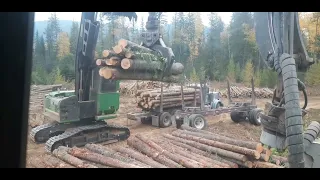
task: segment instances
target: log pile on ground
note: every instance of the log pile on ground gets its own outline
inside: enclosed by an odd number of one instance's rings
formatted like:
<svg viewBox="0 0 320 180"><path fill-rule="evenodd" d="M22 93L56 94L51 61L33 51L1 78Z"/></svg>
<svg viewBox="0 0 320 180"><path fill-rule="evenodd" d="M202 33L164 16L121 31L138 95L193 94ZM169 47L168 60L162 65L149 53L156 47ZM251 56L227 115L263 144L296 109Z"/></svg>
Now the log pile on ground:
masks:
<svg viewBox="0 0 320 180"><path fill-rule="evenodd" d="M62 85L60 84L58 85L32 85L30 88L30 92L29 111L29 126L33 127L32 128L43 124L44 119L42 113L43 111L44 95L55 90L62 87Z"/></svg>
<svg viewBox="0 0 320 180"><path fill-rule="evenodd" d="M252 88L244 87L231 86L230 88L231 98L247 98L252 96ZM255 94L257 98L272 98L273 96L273 90L269 88L256 88L255 86ZM228 94L228 92L226 88L225 90L221 91L220 92L222 96L223 97L227 98Z"/></svg>
<svg viewBox="0 0 320 180"><path fill-rule="evenodd" d="M127 147L117 146L108 147L95 144L88 144L83 148L69 148L61 146L53 152L54 156L71 165L63 166L64 167L93 168L101 167L130 168L284 168L284 164L287 163L287 159L283 157L272 155L270 150L264 148L261 144L257 142L238 140L209 132L192 128L188 126L182 125L182 128L174 131L170 134L163 134L159 137L148 137L142 134L137 134L131 137L127 141Z"/></svg>
<svg viewBox="0 0 320 180"><path fill-rule="evenodd" d="M143 80L160 81L162 77L163 73L163 68L166 61L164 57L159 56L156 52L148 48L139 45L130 41L121 38L116 46L113 47L112 50L104 50L102 54L103 58L97 59L96 63L100 68L99 75L106 79L125 80ZM180 79L179 75L183 74L184 66L180 63L173 63L170 71L172 75L163 77L163 82L178 82Z"/></svg>
<svg viewBox="0 0 320 180"><path fill-rule="evenodd" d="M181 107L182 105L182 91L183 93L183 97L185 106L186 105L192 105L195 101L198 102L200 98L200 94L198 90L196 90L193 88L185 88L181 91L181 87L179 86L172 86L170 87L163 87L163 108L170 108ZM145 110L149 110L158 108L160 106L161 92L161 88L155 88L157 89L152 89L138 90L135 95L137 100L137 106L142 109Z"/></svg>

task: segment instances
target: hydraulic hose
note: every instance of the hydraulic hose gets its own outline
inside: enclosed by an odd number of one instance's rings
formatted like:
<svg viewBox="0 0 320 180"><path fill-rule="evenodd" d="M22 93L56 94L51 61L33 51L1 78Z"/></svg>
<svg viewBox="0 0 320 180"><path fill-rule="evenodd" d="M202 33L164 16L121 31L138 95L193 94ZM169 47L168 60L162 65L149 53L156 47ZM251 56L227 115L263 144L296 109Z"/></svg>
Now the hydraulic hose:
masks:
<svg viewBox="0 0 320 180"><path fill-rule="evenodd" d="M298 79L297 78L298 83L298 87L299 91L302 91L304 96L304 106L301 108L304 109L306 108L308 103L308 99L306 91L306 88L304 83Z"/></svg>
<svg viewBox="0 0 320 180"><path fill-rule="evenodd" d="M283 79L284 92L285 102L285 117L286 133L286 137L288 148L289 153L288 157L289 167L292 168L305 168L304 155L305 150L303 142L303 129L302 112L299 105L299 92L297 75L295 61L289 54L284 53L281 56L279 61L282 73Z"/></svg>
<svg viewBox="0 0 320 180"><path fill-rule="evenodd" d="M302 90L304 97L304 101L305 99L304 106L301 108L304 109L307 107L308 101L307 94L305 89Z"/></svg>

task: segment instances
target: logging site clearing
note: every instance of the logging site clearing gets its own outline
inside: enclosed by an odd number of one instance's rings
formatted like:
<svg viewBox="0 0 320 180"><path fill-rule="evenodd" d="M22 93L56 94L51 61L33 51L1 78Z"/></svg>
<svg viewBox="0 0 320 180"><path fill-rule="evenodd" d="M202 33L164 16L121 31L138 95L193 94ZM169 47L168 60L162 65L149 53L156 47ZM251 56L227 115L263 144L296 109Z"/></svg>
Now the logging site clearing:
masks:
<svg viewBox="0 0 320 180"><path fill-rule="evenodd" d="M177 129L174 122L170 127L162 128L156 127L136 121L128 120L127 114L131 112L138 112L142 110L137 104L137 98L135 95L139 90L159 88L161 83L155 82L139 81L137 87L137 81L120 81L120 104L116 119L107 120L108 123L128 127L130 130L130 137L126 140L109 144L88 144L82 147L77 147L69 148L64 146L60 146L51 153L45 152L45 144L36 144L28 136L27 156L26 167L31 168L185 168L238 168L242 167L251 168L280 168L287 167L287 156L286 152L280 153L262 146L259 142L262 127L253 125L247 122L242 122L236 123L231 120L229 113L213 116L206 116L207 126L205 129L201 130L184 125ZM43 117L43 109L44 95L50 92L54 89L55 85L32 85L30 95L29 120L29 131L33 128L51 121ZM320 115L320 97L316 95L317 89L307 89L309 98L307 114L304 118L305 124L310 124L311 121L319 119ZM231 84L231 97L233 97L233 101L250 102L250 88L247 88L240 84ZM264 109L266 102L269 102L273 90L267 89L256 88L255 93L257 97L256 102L257 108ZM225 83L211 82L209 88L221 94L223 104L227 106L228 102L226 92L226 87ZM72 86L62 85L62 89L71 89ZM304 101L301 97L301 105Z"/></svg>

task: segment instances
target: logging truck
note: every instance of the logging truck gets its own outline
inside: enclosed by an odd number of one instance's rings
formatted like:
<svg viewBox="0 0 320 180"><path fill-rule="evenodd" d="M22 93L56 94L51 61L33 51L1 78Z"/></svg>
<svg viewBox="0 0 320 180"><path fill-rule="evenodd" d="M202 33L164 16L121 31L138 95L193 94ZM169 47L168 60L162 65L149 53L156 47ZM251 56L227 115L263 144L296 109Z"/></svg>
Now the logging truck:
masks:
<svg viewBox="0 0 320 180"><path fill-rule="evenodd" d="M187 86L194 88L194 91L184 91L182 84L179 92L164 93L163 86L162 84L161 87L160 93L156 96L160 96L160 100L150 101L145 104L140 104L140 106L143 110L143 112L132 112L127 114L127 118L131 120L139 121L143 124L151 124L153 126L164 128L168 127L175 123L178 129L183 123L198 129L204 129L207 125L207 121L204 116L210 115L213 116L225 113L230 113L231 119L236 123L247 120L252 124L259 126L261 122L259 116L262 110L257 108L255 104L255 96L252 92L252 102L232 102L230 94L230 86L228 81L228 95L229 107L224 107L218 92L210 92L209 89L205 83L200 83L200 86ZM173 95L179 95L179 98L168 97L171 99L164 99L164 94ZM140 94L142 98L147 98L143 96L149 94L148 98L155 96L150 92L146 94ZM156 107L148 109L145 107L154 105L153 103L158 103ZM253 79L252 80L252 90L254 93L254 88ZM173 101L178 100L177 104Z"/></svg>

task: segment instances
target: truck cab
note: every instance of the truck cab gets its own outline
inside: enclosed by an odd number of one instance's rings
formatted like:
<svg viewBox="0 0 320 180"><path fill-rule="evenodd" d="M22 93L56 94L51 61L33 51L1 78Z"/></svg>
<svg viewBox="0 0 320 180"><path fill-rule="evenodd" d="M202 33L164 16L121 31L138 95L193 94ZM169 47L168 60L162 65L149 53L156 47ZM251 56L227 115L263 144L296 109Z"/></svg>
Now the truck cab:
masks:
<svg viewBox="0 0 320 180"><path fill-rule="evenodd" d="M222 104L220 93L218 92L208 92L207 94L206 92L205 98L206 96L205 100L204 105L208 106L212 109L217 109L221 107L223 107L223 102Z"/></svg>

